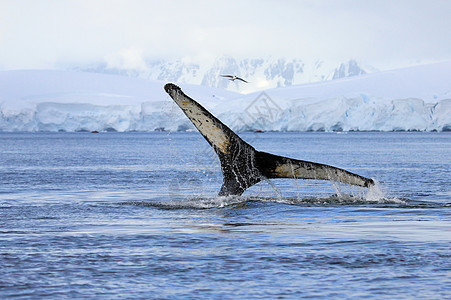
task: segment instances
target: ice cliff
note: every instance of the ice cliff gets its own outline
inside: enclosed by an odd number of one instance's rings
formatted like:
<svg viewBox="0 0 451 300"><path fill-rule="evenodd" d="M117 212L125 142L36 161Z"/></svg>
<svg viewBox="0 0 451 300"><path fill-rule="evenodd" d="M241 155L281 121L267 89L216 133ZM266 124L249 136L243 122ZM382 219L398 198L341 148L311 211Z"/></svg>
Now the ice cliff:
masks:
<svg viewBox="0 0 451 300"><path fill-rule="evenodd" d="M244 95L223 89L179 83L184 92L199 102L234 130L299 131L451 131L451 61L390 71L362 75L314 83L275 88ZM192 125L164 92L163 87L166 82L110 75L81 72L38 70L0 71L0 131L121 131L188 130L193 129Z"/></svg>

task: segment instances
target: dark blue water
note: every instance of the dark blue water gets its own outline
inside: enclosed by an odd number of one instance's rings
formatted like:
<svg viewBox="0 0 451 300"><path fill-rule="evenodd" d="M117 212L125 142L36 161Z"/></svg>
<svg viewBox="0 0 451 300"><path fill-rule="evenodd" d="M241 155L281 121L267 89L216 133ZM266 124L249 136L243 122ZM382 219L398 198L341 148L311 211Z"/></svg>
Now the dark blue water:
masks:
<svg viewBox="0 0 451 300"><path fill-rule="evenodd" d="M0 297L37 298L88 298L229 299L244 298L249 299L300 298L445 299L451 296L451 135L447 133L266 133L262 134L244 133L242 137L260 150L341 167L379 181L378 189L370 191L324 182L281 179L260 183L238 198L215 198L222 181L216 156L198 133L0 133Z"/></svg>

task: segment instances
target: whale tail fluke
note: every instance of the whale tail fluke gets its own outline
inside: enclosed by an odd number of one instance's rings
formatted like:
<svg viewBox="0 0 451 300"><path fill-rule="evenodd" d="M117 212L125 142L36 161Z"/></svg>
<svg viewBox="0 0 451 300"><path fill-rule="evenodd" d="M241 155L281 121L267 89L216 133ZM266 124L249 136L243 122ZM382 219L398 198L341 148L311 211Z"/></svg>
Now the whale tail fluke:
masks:
<svg viewBox="0 0 451 300"><path fill-rule="evenodd" d="M166 91L176 103L213 148L219 157L223 176L223 183L218 196L240 195L249 187L267 178L286 178L331 180L364 187L368 187L374 184L373 180L347 171L342 169L323 164L289 158L255 150L252 146L245 142L235 133L198 103L183 93L181 89L172 83L168 83L164 87Z"/></svg>
<svg viewBox="0 0 451 300"><path fill-rule="evenodd" d="M306 179L310 179L327 180L341 182L348 184L360 186L364 187L368 187L375 184L373 180L350 172L345 170L324 164L294 159L262 152L257 152L258 160L260 164L260 169L265 177L270 178L283 178Z"/></svg>

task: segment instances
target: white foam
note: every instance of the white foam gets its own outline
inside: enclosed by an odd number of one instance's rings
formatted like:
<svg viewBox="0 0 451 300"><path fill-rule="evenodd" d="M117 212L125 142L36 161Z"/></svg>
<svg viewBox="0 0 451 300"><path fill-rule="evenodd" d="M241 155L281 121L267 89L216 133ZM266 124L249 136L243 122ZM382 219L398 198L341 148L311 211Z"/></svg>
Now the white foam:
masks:
<svg viewBox="0 0 451 300"><path fill-rule="evenodd" d="M364 200L368 202L374 203L385 204L406 204L406 201L395 197L387 197L387 192L385 188L378 181L373 179L375 184L367 189L367 192L365 193Z"/></svg>

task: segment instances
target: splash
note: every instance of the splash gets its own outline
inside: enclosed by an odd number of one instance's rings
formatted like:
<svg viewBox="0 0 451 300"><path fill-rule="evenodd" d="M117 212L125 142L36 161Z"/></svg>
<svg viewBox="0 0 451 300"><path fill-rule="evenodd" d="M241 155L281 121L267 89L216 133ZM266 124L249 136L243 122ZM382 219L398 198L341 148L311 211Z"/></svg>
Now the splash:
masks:
<svg viewBox="0 0 451 300"><path fill-rule="evenodd" d="M297 186L297 196L293 197L289 197L282 195L290 192L284 189L280 189L270 180L265 180L265 184L257 185L261 190L254 190L257 194L248 193L248 195L240 196L229 196L205 197L193 190L178 191L175 198L173 193L168 200L162 200L133 201L122 203L123 204L152 207L171 210L176 209L193 209L244 208L250 203L276 203L290 205L313 205L317 206L356 205L406 205L408 200L387 196L388 192L382 184L376 181L374 186L367 188L358 187L338 182L332 182L332 188L330 192L335 191L335 194L323 194L326 190L324 185L320 184L319 188L323 193L311 196L307 195L301 196L299 191L306 186Z"/></svg>
<svg viewBox="0 0 451 300"><path fill-rule="evenodd" d="M356 205L379 205L383 204L400 205L406 205L407 201L397 198L392 198L386 197L382 189L379 187L374 190L368 192L362 197L345 193L329 195L330 196L305 197L301 198L297 197L274 197L252 196L221 196L209 198L209 197L190 197L178 200L160 201L132 201L121 203L124 204L151 207L170 210L179 209L196 209L245 208L251 203L276 203L290 205L313 205L317 206Z"/></svg>
<svg viewBox="0 0 451 300"><path fill-rule="evenodd" d="M400 199L396 197L388 197L387 195L388 193L385 187L380 184L377 180L373 180L375 184L367 189L367 191L364 196L364 200L370 203L387 204L407 204L406 200Z"/></svg>
<svg viewBox="0 0 451 300"><path fill-rule="evenodd" d="M184 200L157 201L132 201L121 203L123 204L152 207L171 210L176 209L208 209L230 207L240 207L245 205L248 200L246 198L233 196L229 196L225 197L221 196L213 198L198 197L188 198Z"/></svg>
<svg viewBox="0 0 451 300"><path fill-rule="evenodd" d="M364 199L369 202L376 202L381 200L386 199L386 194L387 194L383 187L379 182L375 180L374 182L375 184L367 189L367 191L364 196Z"/></svg>

